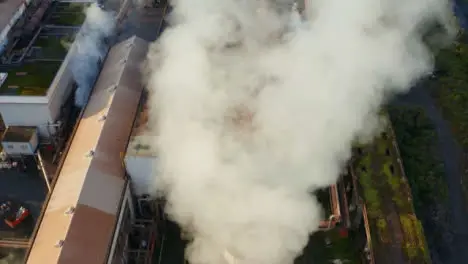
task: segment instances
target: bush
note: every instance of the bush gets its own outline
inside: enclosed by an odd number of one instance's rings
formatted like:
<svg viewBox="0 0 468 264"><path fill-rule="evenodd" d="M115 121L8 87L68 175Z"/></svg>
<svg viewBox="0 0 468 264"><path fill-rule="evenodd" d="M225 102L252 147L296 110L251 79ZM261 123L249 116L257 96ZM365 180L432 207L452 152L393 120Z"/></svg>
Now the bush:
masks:
<svg viewBox="0 0 468 264"><path fill-rule="evenodd" d="M427 241L435 259L442 258L448 251L447 245L451 235L447 209L445 205L448 198L448 188L446 183L442 164L436 155L435 146L437 138L434 128L424 113L422 109L414 107L394 107L389 109L390 116L400 149L400 152L407 177L412 190L413 200L416 212L418 218L422 219ZM435 252L438 256L434 256Z"/></svg>
<svg viewBox="0 0 468 264"><path fill-rule="evenodd" d="M430 82L431 91L433 96L441 110L446 120L450 123L452 130L463 149L465 154L465 160L467 160L468 146L468 81L468 44L461 40L467 39L468 35L462 35L458 41L448 48L439 53L436 59L436 78ZM465 166L462 181L466 196L468 201L468 162L462 162Z"/></svg>

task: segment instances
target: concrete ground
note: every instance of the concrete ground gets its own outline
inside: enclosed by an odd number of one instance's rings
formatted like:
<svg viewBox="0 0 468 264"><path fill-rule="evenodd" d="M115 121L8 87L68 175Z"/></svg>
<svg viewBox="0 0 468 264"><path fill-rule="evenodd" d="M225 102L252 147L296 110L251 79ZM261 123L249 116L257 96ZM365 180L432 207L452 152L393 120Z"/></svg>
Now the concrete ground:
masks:
<svg viewBox="0 0 468 264"><path fill-rule="evenodd" d="M47 189L41 174L37 170L35 166L29 166L27 171L25 172L13 169L9 170L0 170L0 200L10 199L23 204L31 211L32 217L32 221L27 223L28 224L19 230L17 235L8 228L3 222L0 225L0 239L8 239L13 237L24 238L34 227L36 221L41 212L41 208L47 194Z"/></svg>

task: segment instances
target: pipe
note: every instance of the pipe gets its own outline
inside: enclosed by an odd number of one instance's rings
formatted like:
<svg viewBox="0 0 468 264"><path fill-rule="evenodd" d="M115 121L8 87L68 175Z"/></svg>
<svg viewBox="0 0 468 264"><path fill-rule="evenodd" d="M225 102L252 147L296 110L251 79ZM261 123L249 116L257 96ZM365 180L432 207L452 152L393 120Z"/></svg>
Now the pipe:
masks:
<svg viewBox="0 0 468 264"><path fill-rule="evenodd" d="M50 192L52 188L51 189L51 184L49 179L47 171L46 172L42 156L39 149L38 149L37 156L39 162L39 166L41 170L43 176L47 186L48 192Z"/></svg>
<svg viewBox="0 0 468 264"><path fill-rule="evenodd" d="M3 239L1 240L0 241L0 247L9 248L29 248L30 246L30 244L28 240L12 239Z"/></svg>

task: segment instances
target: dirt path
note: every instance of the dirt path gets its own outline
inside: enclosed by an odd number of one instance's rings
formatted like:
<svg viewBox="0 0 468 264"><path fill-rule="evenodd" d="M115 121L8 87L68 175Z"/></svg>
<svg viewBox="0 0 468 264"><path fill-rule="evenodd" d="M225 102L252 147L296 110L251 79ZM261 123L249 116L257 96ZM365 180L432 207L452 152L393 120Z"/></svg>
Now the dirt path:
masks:
<svg viewBox="0 0 468 264"><path fill-rule="evenodd" d="M446 259L443 263L450 264L457 264L464 263L468 258L468 211L466 210L465 201L461 184L462 174L463 151L452 133L449 125L442 116L435 103L426 90L422 87L416 87L407 95L403 96L397 100L396 104L405 104L414 106L418 106L423 108L435 127L438 135L438 148L444 165L447 183L448 185L451 220L454 236L451 247L452 250L450 259Z"/></svg>

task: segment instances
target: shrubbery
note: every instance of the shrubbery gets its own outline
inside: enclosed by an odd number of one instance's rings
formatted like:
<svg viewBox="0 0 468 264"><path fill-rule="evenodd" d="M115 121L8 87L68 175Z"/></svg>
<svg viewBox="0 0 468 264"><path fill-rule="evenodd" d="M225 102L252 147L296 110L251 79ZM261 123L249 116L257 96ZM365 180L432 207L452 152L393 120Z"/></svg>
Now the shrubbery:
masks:
<svg viewBox="0 0 468 264"><path fill-rule="evenodd" d="M435 147L437 140L437 136L433 127L429 120L425 115L422 109L411 107L389 108L390 114L399 145L402 158L407 177L412 190L414 205L418 218L422 220L427 240L432 253L433 263L438 263L437 259L443 259L448 252L447 245L451 238L451 233L446 205L448 197L448 190L441 161L437 157Z"/></svg>
<svg viewBox="0 0 468 264"><path fill-rule="evenodd" d="M467 35L461 35L459 41L455 42L452 46L440 52L436 59L437 70L435 78L430 83L432 95L442 111L445 118L450 124L453 131L459 142L463 148L465 155L463 163L465 165L463 183L466 197L468 201L468 139L468 50Z"/></svg>

